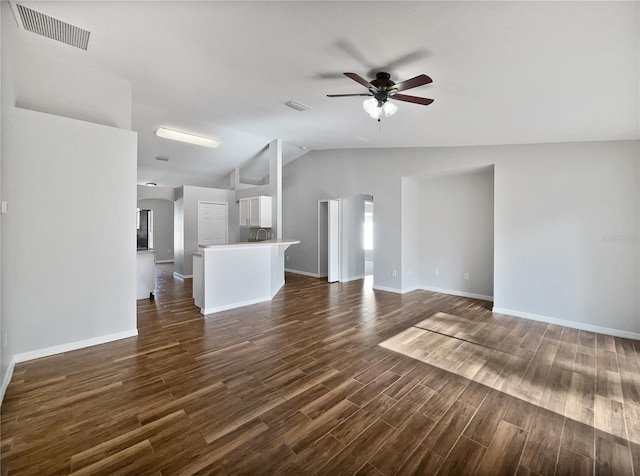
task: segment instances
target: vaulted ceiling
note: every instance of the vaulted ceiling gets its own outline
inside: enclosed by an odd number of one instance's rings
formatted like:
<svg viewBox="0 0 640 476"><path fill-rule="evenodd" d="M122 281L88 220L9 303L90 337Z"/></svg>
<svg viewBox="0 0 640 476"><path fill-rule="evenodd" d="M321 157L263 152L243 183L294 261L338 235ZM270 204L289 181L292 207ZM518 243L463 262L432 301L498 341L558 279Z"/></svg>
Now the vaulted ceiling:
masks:
<svg viewBox="0 0 640 476"><path fill-rule="evenodd" d="M267 172L260 153L273 138L285 141L285 161L294 159L309 149L452 146L631 139L639 139L639 2L594 2L372 1L338 2L218 1L64 2L32 1L17 2L90 31L88 51L79 53L71 47L17 29L13 33L39 45L50 55L107 71L133 83L133 127L139 134L138 181L170 186L217 184L235 167L241 167L246 180L259 180ZM398 102L399 113L379 124L362 110L362 98L326 98L327 93L367 92L341 73L350 71L371 79L378 70L389 71L397 82L425 72L434 82L406 93L436 99L430 107ZM166 141L153 135L158 125L221 139L222 145L216 150ZM292 98L312 108L300 113L283 105ZM155 160L156 156L170 157L169 163Z"/></svg>

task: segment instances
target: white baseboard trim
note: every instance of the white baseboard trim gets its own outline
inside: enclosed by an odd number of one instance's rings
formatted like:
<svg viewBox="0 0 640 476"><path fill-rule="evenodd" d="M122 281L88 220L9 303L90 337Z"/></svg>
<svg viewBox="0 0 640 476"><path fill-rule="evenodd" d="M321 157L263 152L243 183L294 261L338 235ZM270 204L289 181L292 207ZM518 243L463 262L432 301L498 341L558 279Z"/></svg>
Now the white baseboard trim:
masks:
<svg viewBox="0 0 640 476"><path fill-rule="evenodd" d="M271 300L273 299L282 288L283 286L284 288L285 283L283 280L280 284L279 282L278 285L277 289L273 292L272 292L271 296Z"/></svg>
<svg viewBox="0 0 640 476"><path fill-rule="evenodd" d="M360 280L364 279L365 276L363 275L358 275L360 276L355 276L342 279L342 280L339 281L344 283L354 281L356 280Z"/></svg>
<svg viewBox="0 0 640 476"><path fill-rule="evenodd" d="M387 292L391 292L399 294L405 294L414 291L424 289L418 286L414 286L400 289L377 285L373 285L373 289Z"/></svg>
<svg viewBox="0 0 640 476"><path fill-rule="evenodd" d="M15 359L12 359L8 367L7 372L2 382L2 386L0 390L0 404L1 404L4 398L7 389L12 377L15 365Z"/></svg>
<svg viewBox="0 0 640 476"><path fill-rule="evenodd" d="M303 271L287 268L284 269L285 273L286 272L312 277L319 278L319 274L315 273L311 273L309 272Z"/></svg>
<svg viewBox="0 0 640 476"><path fill-rule="evenodd" d="M377 290L399 294L403 294L407 291L405 291L401 289L377 285L373 285L372 288L375 290Z"/></svg>
<svg viewBox="0 0 640 476"><path fill-rule="evenodd" d="M155 263L157 264L170 263L174 263L174 261L173 259L170 259L166 260L156 260Z"/></svg>
<svg viewBox="0 0 640 476"><path fill-rule="evenodd" d="M493 296L483 295L479 294L441 288L428 286L420 286L416 289L420 289L433 292L464 297L472 298L492 302L494 300Z"/></svg>
<svg viewBox="0 0 640 476"><path fill-rule="evenodd" d="M232 309L260 303L267 301L271 301L271 296L266 296L264 297L258 298L250 300L232 304L211 308L202 308L200 312L207 317L208 314L210 314Z"/></svg>
<svg viewBox="0 0 640 476"><path fill-rule="evenodd" d="M626 338L636 339L636 340L640 339L640 333L615 329L578 322L561 319L513 310L501 308L493 307L492 312L522 318L563 326L603 334Z"/></svg>
<svg viewBox="0 0 640 476"><path fill-rule="evenodd" d="M193 278L193 275L183 275L179 273L175 272L173 274L174 277L182 280L189 279Z"/></svg>
<svg viewBox="0 0 640 476"><path fill-rule="evenodd" d="M130 337L134 337L138 335L138 330L134 328L134 330L111 334L89 339L78 341L22 353L14 355L13 359L15 363L18 363L66 352L114 341Z"/></svg>
<svg viewBox="0 0 640 476"><path fill-rule="evenodd" d="M401 292L404 294L418 290L422 290L424 288L420 288L422 287L415 285L417 286L406 287L408 288L403 288Z"/></svg>

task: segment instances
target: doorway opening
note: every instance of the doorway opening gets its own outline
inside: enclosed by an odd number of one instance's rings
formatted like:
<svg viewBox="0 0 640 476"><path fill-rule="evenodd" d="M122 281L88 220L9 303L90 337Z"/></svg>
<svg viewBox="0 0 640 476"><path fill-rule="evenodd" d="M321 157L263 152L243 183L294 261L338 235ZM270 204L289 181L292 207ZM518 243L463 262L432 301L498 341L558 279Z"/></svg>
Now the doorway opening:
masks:
<svg viewBox="0 0 640 476"><path fill-rule="evenodd" d="M137 207L142 210L150 210L152 214L152 244L148 247L156 252L156 263L161 263L174 262L174 231L175 227L174 220L174 215L175 201L164 198L143 198L138 200Z"/></svg>
<svg viewBox="0 0 640 476"><path fill-rule="evenodd" d="M137 226L137 250L149 250L153 249L153 210L143 209L137 208L137 214L136 218Z"/></svg>
<svg viewBox="0 0 640 476"><path fill-rule="evenodd" d="M367 201L364 202L363 242L364 256L364 276L370 276L374 274L374 263L373 259L374 253L374 206L373 201Z"/></svg>
<svg viewBox="0 0 640 476"><path fill-rule="evenodd" d="M373 196L361 194L342 198L322 200L318 201L318 277L327 277L329 282L347 282L373 276L374 235L373 214Z"/></svg>

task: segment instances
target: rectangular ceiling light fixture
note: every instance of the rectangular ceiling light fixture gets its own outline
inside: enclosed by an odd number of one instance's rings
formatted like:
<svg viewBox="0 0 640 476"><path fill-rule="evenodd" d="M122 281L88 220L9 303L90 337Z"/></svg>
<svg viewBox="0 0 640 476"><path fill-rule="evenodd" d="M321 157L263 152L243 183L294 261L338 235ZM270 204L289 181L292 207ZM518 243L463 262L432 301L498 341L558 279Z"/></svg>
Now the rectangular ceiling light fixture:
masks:
<svg viewBox="0 0 640 476"><path fill-rule="evenodd" d="M310 107L303 104L297 101L293 100L288 100L290 101L285 102L285 105L289 107L298 111L303 112L311 109Z"/></svg>
<svg viewBox="0 0 640 476"><path fill-rule="evenodd" d="M159 137L193 144L212 148L216 148L220 145L220 141L215 139L198 136L161 127L156 130L156 135Z"/></svg>

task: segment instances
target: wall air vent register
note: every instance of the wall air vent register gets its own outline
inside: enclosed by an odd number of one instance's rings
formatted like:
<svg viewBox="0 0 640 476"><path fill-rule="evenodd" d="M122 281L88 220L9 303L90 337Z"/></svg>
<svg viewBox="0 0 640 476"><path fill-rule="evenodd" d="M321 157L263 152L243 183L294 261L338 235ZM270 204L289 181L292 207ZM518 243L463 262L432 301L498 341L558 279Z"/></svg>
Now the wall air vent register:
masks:
<svg viewBox="0 0 640 476"><path fill-rule="evenodd" d="M15 4L22 26L26 30L51 39L85 50L87 50L90 32L78 27L19 4Z"/></svg>

